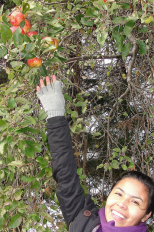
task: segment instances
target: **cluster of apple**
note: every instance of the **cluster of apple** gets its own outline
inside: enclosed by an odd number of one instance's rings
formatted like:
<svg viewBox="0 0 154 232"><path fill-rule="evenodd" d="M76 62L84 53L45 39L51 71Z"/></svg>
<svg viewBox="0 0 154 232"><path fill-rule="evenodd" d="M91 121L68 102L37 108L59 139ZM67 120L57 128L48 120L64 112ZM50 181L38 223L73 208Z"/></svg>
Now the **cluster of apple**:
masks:
<svg viewBox="0 0 154 232"><path fill-rule="evenodd" d="M22 34L27 34L28 37L33 36L37 34L37 32L35 31L30 31L31 27L31 25L30 21L26 19L27 15L28 14L22 14L20 11L16 10L10 15L10 22L12 25L12 27L10 28L13 34L19 27ZM58 43L57 39L46 36L48 37L43 37L42 39L45 43L43 44L45 48L47 48L52 45L53 45L55 46L56 47L48 51L53 51L57 49L58 47ZM27 60L27 64L32 68L36 68L40 67L42 63L42 59L40 58L34 57L33 59L29 59ZM22 22L24 21L25 23L23 27L20 26L21 21Z"/></svg>

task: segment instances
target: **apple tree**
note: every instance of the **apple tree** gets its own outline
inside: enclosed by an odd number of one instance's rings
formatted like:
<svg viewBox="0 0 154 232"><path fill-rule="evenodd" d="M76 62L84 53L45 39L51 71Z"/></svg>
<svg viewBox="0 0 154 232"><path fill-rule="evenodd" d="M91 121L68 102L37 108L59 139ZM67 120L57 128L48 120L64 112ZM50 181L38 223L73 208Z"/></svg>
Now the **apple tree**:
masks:
<svg viewBox="0 0 154 232"><path fill-rule="evenodd" d="M0 10L0 67L5 78L0 80L0 132L1 136L0 143L0 206L0 231L26 231L32 227L39 231L50 231L49 227L56 231L57 225L59 230L67 231L62 217L58 212L58 203L55 192L56 185L52 177L52 162L47 141L46 126L46 115L36 96L36 87L39 83L39 79L55 73L62 82L64 95L66 100L66 116L69 122L72 135L74 150L78 166L78 171L85 194L88 190L98 201L100 205L104 204L109 191L109 187L117 176L123 171L136 169L146 173L154 178L153 166L154 148L153 150L154 124L153 120L154 114L154 97L154 45L153 32L154 22L153 13L154 5L152 0L141 1L137 0L123 2L118 0L74 0L70 1L58 0L39 1L19 0L14 0L8 2L16 6L10 10L5 1ZM47 204L44 204L44 199L52 200L50 207L57 211L58 218L57 223L54 215L49 214ZM12 22L18 13L18 24ZM96 188L98 195L90 190ZM10 18L13 12L14 17ZM50 226L46 222L50 222Z"/></svg>

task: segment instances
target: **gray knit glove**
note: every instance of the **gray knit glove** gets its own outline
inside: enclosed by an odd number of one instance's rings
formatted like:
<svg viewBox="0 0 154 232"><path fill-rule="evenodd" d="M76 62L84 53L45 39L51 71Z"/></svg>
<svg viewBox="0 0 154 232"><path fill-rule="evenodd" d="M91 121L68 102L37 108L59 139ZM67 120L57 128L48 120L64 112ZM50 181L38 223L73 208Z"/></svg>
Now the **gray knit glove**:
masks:
<svg viewBox="0 0 154 232"><path fill-rule="evenodd" d="M48 116L47 119L52 118L50 117L60 116L64 116L65 110L65 102L64 97L62 93L61 86L61 82L59 81L57 81L53 83L42 88L41 89L38 93L37 91L37 95L40 100L42 104L44 109Z"/></svg>

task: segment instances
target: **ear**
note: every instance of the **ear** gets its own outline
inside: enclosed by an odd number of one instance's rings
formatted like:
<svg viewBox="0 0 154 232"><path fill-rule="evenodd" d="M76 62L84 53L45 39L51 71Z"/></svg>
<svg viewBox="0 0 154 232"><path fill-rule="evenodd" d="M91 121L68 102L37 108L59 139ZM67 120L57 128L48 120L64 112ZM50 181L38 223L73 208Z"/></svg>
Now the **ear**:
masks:
<svg viewBox="0 0 154 232"><path fill-rule="evenodd" d="M150 213L145 215L141 220L141 222L144 222L151 216L152 212L150 212Z"/></svg>

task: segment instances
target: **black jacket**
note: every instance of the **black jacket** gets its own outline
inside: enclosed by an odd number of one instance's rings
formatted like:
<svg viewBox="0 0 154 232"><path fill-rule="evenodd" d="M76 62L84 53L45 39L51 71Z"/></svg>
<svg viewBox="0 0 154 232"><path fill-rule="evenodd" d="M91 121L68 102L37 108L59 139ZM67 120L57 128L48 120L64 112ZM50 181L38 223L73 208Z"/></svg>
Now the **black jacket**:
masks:
<svg viewBox="0 0 154 232"><path fill-rule="evenodd" d="M92 200L90 195L87 195L85 200L83 189L80 184L79 176L77 174L77 167L75 158L74 153L72 147L72 142L69 129L67 120L63 116L55 117L48 119L47 129L48 131L48 142L50 147L50 151L52 156L53 174L53 177L58 184L57 191L57 195L62 212L65 220L68 227L70 226L70 232L91 232L100 222L98 213L98 209Z"/></svg>
<svg viewBox="0 0 154 232"><path fill-rule="evenodd" d="M57 195L62 212L65 220L70 232L91 232L96 226L100 224L100 221L98 213L98 209L92 200L90 195L87 195L85 200L83 189L80 184L79 176L77 174L77 167L75 158L74 153L72 147L72 142L69 128L68 123L64 116L59 116L48 119L47 129L48 131L48 142L50 147L50 151L52 156L53 172L53 177L58 184L57 191Z"/></svg>

